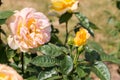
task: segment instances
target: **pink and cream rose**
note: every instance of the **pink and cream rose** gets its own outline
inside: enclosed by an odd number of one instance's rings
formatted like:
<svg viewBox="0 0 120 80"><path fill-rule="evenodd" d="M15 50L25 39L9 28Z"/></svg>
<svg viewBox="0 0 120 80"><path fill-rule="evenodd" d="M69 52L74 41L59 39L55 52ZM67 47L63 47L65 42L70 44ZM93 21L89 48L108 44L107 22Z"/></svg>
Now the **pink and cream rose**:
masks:
<svg viewBox="0 0 120 80"><path fill-rule="evenodd" d="M14 48L14 50L19 48L22 52L25 52L32 48L35 48L46 43L50 40L51 34L50 36L51 30L51 24L50 24L48 19L44 14L40 12L36 12L36 10L32 8L25 8L20 11L15 11L15 14L8 19L7 22L8 25L12 33L13 34L9 35L8 40L8 44L13 50Z"/></svg>
<svg viewBox="0 0 120 80"><path fill-rule="evenodd" d="M23 80L23 78L12 68L6 65L2 64L0 64L0 80Z"/></svg>

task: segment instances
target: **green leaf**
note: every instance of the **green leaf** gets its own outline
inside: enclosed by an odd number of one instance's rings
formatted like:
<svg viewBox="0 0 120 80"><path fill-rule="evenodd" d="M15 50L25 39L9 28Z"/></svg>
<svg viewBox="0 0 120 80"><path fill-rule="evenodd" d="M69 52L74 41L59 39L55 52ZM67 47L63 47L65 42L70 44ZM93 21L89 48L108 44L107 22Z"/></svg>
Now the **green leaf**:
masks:
<svg viewBox="0 0 120 80"><path fill-rule="evenodd" d="M94 50L93 50L89 52L87 52L86 50L85 55L86 60L92 62L92 63L96 61L96 60L100 60L100 55L98 54L99 53Z"/></svg>
<svg viewBox="0 0 120 80"><path fill-rule="evenodd" d="M30 77L24 80L39 80L35 77L37 76L32 76Z"/></svg>
<svg viewBox="0 0 120 80"><path fill-rule="evenodd" d="M20 66L19 66L15 63L10 63L8 64L18 72L21 72L21 70Z"/></svg>
<svg viewBox="0 0 120 80"><path fill-rule="evenodd" d="M60 80L62 78L59 76L53 76L50 78L46 80Z"/></svg>
<svg viewBox="0 0 120 80"><path fill-rule="evenodd" d="M85 80L94 80L89 77L86 77Z"/></svg>
<svg viewBox="0 0 120 80"><path fill-rule="evenodd" d="M68 79L70 80L82 80L78 75L72 74L71 77L73 77Z"/></svg>
<svg viewBox="0 0 120 80"><path fill-rule="evenodd" d="M92 42L90 41L90 42L88 42L88 46L86 47L86 50L88 53L86 53L86 59L90 60L91 61L93 58L92 57L95 57L95 59L97 59L97 60L108 61L113 63L120 64L120 59L117 59L115 56L112 55L109 55L104 52L103 48L97 43L96 42ZM95 53L90 54L92 51L95 51L96 52L96 54ZM91 58L89 58L91 56ZM99 58L101 58L99 59ZM89 54L88 53L89 53ZM96 57L95 56L96 56Z"/></svg>
<svg viewBox="0 0 120 80"><path fill-rule="evenodd" d="M92 70L101 80L111 80L110 77L110 73L107 67L103 62L99 61L97 62L93 65Z"/></svg>
<svg viewBox="0 0 120 80"><path fill-rule="evenodd" d="M62 62L59 63L61 72L64 74L68 74L72 71L73 67L73 61L71 57L66 55L66 56L62 58L64 59L60 60Z"/></svg>
<svg viewBox="0 0 120 80"><path fill-rule="evenodd" d="M51 38L50 42L56 44L62 44L62 43L58 37L55 33L51 33Z"/></svg>
<svg viewBox="0 0 120 80"><path fill-rule="evenodd" d="M88 30L88 31L91 35L92 36L94 37L94 33L92 29L90 29L94 26L91 26L89 21L88 18L81 13L77 12L74 13L80 22L79 25L80 25Z"/></svg>
<svg viewBox="0 0 120 80"><path fill-rule="evenodd" d="M104 53L104 51L101 45L93 41L88 41L88 45L87 43L88 46L85 48L89 50L94 50L98 52L99 53Z"/></svg>
<svg viewBox="0 0 120 80"><path fill-rule="evenodd" d="M94 23L90 22L89 23L90 27L93 29L99 29Z"/></svg>
<svg viewBox="0 0 120 80"><path fill-rule="evenodd" d="M38 73L38 70L36 66L32 67L34 66L27 66L26 72L34 73Z"/></svg>
<svg viewBox="0 0 120 80"><path fill-rule="evenodd" d="M38 80L46 80L47 78L54 77L52 76L57 74L56 70L52 69L54 70L46 71L41 71L38 76Z"/></svg>
<svg viewBox="0 0 120 80"><path fill-rule="evenodd" d="M24 55L24 65L27 69L27 64L28 66L31 61L30 55L26 53Z"/></svg>
<svg viewBox="0 0 120 80"><path fill-rule="evenodd" d="M77 66L76 71L80 78L84 77L88 74L81 68L83 67Z"/></svg>
<svg viewBox="0 0 120 80"><path fill-rule="evenodd" d="M86 28L90 34L90 35L94 37L94 32L92 28L87 28L89 29Z"/></svg>
<svg viewBox="0 0 120 80"><path fill-rule="evenodd" d="M120 0L117 0L116 3L117 8L120 9Z"/></svg>
<svg viewBox="0 0 120 80"><path fill-rule="evenodd" d="M89 21L86 16L81 13L77 12L75 14L78 19L83 26L88 29L89 27Z"/></svg>
<svg viewBox="0 0 120 80"><path fill-rule="evenodd" d="M50 58L52 57L48 56L42 55L44 56L38 56L34 58L33 59L31 63L37 66L46 67L51 67L56 65L56 59L54 58Z"/></svg>
<svg viewBox="0 0 120 80"><path fill-rule="evenodd" d="M15 13L12 11L1 11L0 14L0 19L6 19Z"/></svg>
<svg viewBox="0 0 120 80"><path fill-rule="evenodd" d="M0 19L0 25L4 24L6 20L7 19Z"/></svg>
<svg viewBox="0 0 120 80"><path fill-rule="evenodd" d="M59 21L60 24L65 22L69 22L67 21L72 17L72 13L67 12L65 13L64 14L60 16Z"/></svg>
<svg viewBox="0 0 120 80"><path fill-rule="evenodd" d="M5 46L0 46L0 63L7 63L8 61L8 60L5 50Z"/></svg>
<svg viewBox="0 0 120 80"><path fill-rule="evenodd" d="M9 59L13 58L16 54L15 51L8 47L7 46L6 53L6 54L8 58Z"/></svg>
<svg viewBox="0 0 120 80"><path fill-rule="evenodd" d="M120 65L120 59L117 59L115 56L106 54L105 53L101 53L103 54L100 54L100 57L102 61L107 61L118 64Z"/></svg>
<svg viewBox="0 0 120 80"><path fill-rule="evenodd" d="M49 44L41 46L40 49L40 50L43 54L48 55L52 57L56 57L61 55L62 53L63 55L63 52L61 48L53 44L49 43Z"/></svg>

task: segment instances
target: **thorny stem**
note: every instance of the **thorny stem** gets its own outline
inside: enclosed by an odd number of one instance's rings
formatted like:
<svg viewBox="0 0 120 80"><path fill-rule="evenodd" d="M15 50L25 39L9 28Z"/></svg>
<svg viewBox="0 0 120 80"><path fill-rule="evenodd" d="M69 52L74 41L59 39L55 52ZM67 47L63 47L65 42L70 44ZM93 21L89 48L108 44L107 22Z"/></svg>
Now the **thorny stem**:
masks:
<svg viewBox="0 0 120 80"><path fill-rule="evenodd" d="M24 53L22 51L21 55L21 59L22 69L22 73L24 77Z"/></svg>
<svg viewBox="0 0 120 80"><path fill-rule="evenodd" d="M1 36L1 32L0 35L0 45L2 43ZM0 25L0 29L1 31L1 27Z"/></svg>
<svg viewBox="0 0 120 80"><path fill-rule="evenodd" d="M65 44L64 42L65 46L68 40L68 34L69 36L68 27L68 22L66 22L66 33Z"/></svg>

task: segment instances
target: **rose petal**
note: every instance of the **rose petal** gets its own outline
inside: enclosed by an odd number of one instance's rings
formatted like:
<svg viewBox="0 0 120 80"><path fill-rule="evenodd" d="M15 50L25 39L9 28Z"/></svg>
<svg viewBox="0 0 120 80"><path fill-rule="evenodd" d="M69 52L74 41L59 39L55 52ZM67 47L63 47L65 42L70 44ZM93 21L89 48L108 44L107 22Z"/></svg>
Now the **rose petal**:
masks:
<svg viewBox="0 0 120 80"><path fill-rule="evenodd" d="M10 35L7 39L8 43L8 44L11 48L15 50L19 47L17 43L14 38Z"/></svg>

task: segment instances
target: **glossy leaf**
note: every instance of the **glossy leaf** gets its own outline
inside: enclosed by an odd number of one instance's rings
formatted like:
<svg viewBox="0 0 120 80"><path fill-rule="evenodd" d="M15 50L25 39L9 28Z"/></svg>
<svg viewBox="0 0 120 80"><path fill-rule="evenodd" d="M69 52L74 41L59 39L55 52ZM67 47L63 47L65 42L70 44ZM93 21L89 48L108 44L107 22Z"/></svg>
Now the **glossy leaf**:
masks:
<svg viewBox="0 0 120 80"><path fill-rule="evenodd" d="M83 13L76 12L75 14L79 21L80 21L79 25L80 25L88 30L88 31L91 35L92 36L94 37L94 33L92 29L92 27L94 26L90 25L90 23L87 17L82 14Z"/></svg>
<svg viewBox="0 0 120 80"><path fill-rule="evenodd" d="M92 68L92 71L102 80L111 80L110 77L110 73L107 67L103 62L99 61L97 62L96 62Z"/></svg>
<svg viewBox="0 0 120 80"><path fill-rule="evenodd" d="M82 15L84 14L77 12L75 14L78 19L83 26L88 29L89 27L89 21L86 16Z"/></svg>
<svg viewBox="0 0 120 80"><path fill-rule="evenodd" d="M90 27L93 29L99 29L94 23L90 22L89 23Z"/></svg>
<svg viewBox="0 0 120 80"><path fill-rule="evenodd" d="M67 12L65 13L64 14L60 16L59 21L60 24L65 22L69 22L67 21L72 17L72 13Z"/></svg>
<svg viewBox="0 0 120 80"><path fill-rule="evenodd" d="M88 74L79 66L77 66L76 71L80 78L84 77Z"/></svg>
<svg viewBox="0 0 120 80"><path fill-rule="evenodd" d="M67 56L63 57L63 58L60 63L60 69L63 74L68 74L72 71L73 67L73 61L71 57L70 56Z"/></svg>
<svg viewBox="0 0 120 80"><path fill-rule="evenodd" d="M12 11L1 11L0 14L0 19L5 19L9 17L15 13Z"/></svg>
<svg viewBox="0 0 120 80"><path fill-rule="evenodd" d="M51 76L53 77L46 79L49 80L60 80L61 78L61 76Z"/></svg>
<svg viewBox="0 0 120 80"><path fill-rule="evenodd" d="M97 43L92 41L88 41L88 45L87 43L88 46L85 48L89 50L94 50L98 52L99 53L104 53L104 51L100 44Z"/></svg>
<svg viewBox="0 0 120 80"><path fill-rule="evenodd" d="M100 57L102 61L107 61L115 63L120 65L120 59L119 59L112 55L110 55L103 53L104 54L100 54Z"/></svg>
<svg viewBox="0 0 120 80"><path fill-rule="evenodd" d="M56 70L52 69L54 70L46 71L41 71L38 76L38 80L46 80L46 79L51 77L56 74L57 74Z"/></svg>
<svg viewBox="0 0 120 80"><path fill-rule="evenodd" d="M49 43L49 44L41 46L40 49L40 50L43 54L48 55L52 57L56 57L61 55L62 53L63 55L63 50L59 47L53 44Z"/></svg>
<svg viewBox="0 0 120 80"><path fill-rule="evenodd" d="M23 80L39 80L35 77L37 76L32 76L26 79Z"/></svg>
<svg viewBox="0 0 120 80"><path fill-rule="evenodd" d="M27 67L27 64L28 66L31 61L30 55L25 53L24 56L24 66Z"/></svg>
<svg viewBox="0 0 120 80"><path fill-rule="evenodd" d="M50 58L52 57L48 56L42 55L44 56L38 56L34 58L33 59L31 63L37 66L46 67L51 67L56 65L56 59L54 58Z"/></svg>
<svg viewBox="0 0 120 80"><path fill-rule="evenodd" d="M96 60L100 60L100 55L98 54L99 53L94 50L93 50L89 52L87 52L86 50L85 55L86 60L92 62L92 63L96 61Z"/></svg>

